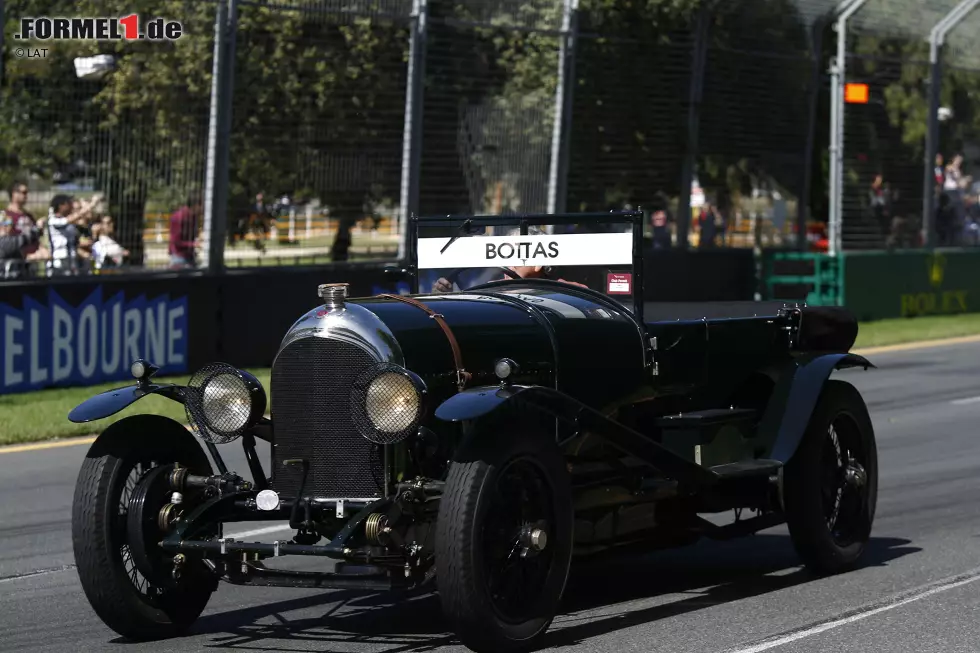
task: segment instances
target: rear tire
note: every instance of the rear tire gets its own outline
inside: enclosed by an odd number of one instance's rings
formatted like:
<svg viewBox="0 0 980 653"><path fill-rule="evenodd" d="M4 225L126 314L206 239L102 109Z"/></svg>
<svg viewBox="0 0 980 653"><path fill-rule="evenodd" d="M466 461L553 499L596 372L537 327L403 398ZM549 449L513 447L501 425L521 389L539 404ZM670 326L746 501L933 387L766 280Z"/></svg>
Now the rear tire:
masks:
<svg viewBox="0 0 980 653"><path fill-rule="evenodd" d="M785 468L784 485L787 524L794 546L805 565L812 571L821 574L834 574L853 568L863 553L870 536L876 508L878 467L874 429L866 406L857 388L846 382L830 380L825 385L798 449Z"/></svg>
<svg viewBox="0 0 980 653"><path fill-rule="evenodd" d="M464 445L451 465L439 510L436 539L437 580L443 611L463 644L476 652L511 651L532 647L544 634L555 616L567 580L572 550L573 511L569 476L561 452L552 440L541 434L505 427L476 438ZM537 529L547 533L544 545L531 534Z"/></svg>
<svg viewBox="0 0 980 653"><path fill-rule="evenodd" d="M128 543L127 526L128 497L145 474L157 466L178 463L200 475L212 475L210 461L193 436L179 424L166 418L150 415L141 415L119 421L104 431L92 445L83 463L76 483L72 519L72 539L78 574L86 596L97 615L115 632L128 639L142 641L172 637L183 633L202 613L217 585L217 578L198 573L186 574L175 587L156 588L136 569Z"/></svg>

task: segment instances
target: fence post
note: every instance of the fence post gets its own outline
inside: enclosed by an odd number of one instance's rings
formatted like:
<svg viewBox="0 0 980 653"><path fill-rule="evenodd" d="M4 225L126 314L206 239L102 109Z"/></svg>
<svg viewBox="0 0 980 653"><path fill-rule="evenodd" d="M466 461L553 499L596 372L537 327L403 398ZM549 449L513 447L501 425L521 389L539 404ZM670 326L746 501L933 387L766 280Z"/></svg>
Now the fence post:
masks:
<svg viewBox="0 0 980 653"><path fill-rule="evenodd" d="M932 28L929 38L930 50L930 76L924 168L923 173L923 209L921 235L923 245L929 249L934 243L933 219L935 214L933 169L938 148L939 133L938 114L941 99L942 67L942 51L946 35L980 4L980 0L963 0Z"/></svg>
<svg viewBox="0 0 980 653"><path fill-rule="evenodd" d="M823 31L827 24L826 16L816 20L811 32L811 53L813 60L809 98L809 110L806 139L804 149L804 159L802 188L797 207L797 250L806 251L808 239L806 231L808 218L810 214L809 205L812 185L813 167L813 157L818 105L820 95L821 79L821 62L823 50Z"/></svg>
<svg viewBox="0 0 980 653"><path fill-rule="evenodd" d="M921 236L923 247L930 248L934 245L933 225L934 201L935 195L933 169L935 158L938 148L938 106L940 102L941 80L941 60L937 44L933 40L930 44L930 63L929 94L924 165L923 194L923 209L921 229Z"/></svg>
<svg viewBox="0 0 980 653"><path fill-rule="evenodd" d="M408 227L408 215L418 212L420 171L422 138L422 120L424 96L428 6L427 0L414 0L411 21L410 45L405 104L400 196L398 260L403 260L407 254Z"/></svg>
<svg viewBox="0 0 980 653"><path fill-rule="evenodd" d="M204 213L204 232L208 240L201 266L212 272L222 272L224 268L224 257L228 204L229 157L236 28L237 24L237 0L219 0L216 12L214 54L212 77L206 177L205 182Z"/></svg>
<svg viewBox="0 0 980 653"><path fill-rule="evenodd" d="M687 135L687 144L682 164L681 185L678 204L677 227L677 248L687 249L689 229L691 218L691 186L695 170L699 144L699 113L703 92L703 81L706 62L709 22L711 11L717 3L709 0L701 4L696 23L689 96Z"/></svg>
<svg viewBox="0 0 980 653"><path fill-rule="evenodd" d="M836 8L838 19L836 24L837 38L837 56L831 67L831 115L829 188L828 253L835 257L841 249L843 183L844 86L846 82L847 30L847 20L861 8L869 0L843 0Z"/></svg>
<svg viewBox="0 0 980 653"><path fill-rule="evenodd" d="M575 42L578 24L577 16L578 0L564 0L559 52L558 71L549 175L547 213L565 213L567 198L568 159L570 148L568 137L571 133L572 105L575 76Z"/></svg>

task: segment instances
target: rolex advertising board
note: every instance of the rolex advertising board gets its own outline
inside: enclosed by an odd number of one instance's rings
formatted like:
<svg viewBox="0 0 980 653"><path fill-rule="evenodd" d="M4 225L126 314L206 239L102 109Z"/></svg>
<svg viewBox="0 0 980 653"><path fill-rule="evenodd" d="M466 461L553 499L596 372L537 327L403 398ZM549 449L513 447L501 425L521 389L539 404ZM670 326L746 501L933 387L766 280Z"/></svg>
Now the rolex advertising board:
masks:
<svg viewBox="0 0 980 653"><path fill-rule="evenodd" d="M847 252L844 257L844 304L861 320L957 314L980 311L980 251L966 250L938 250L934 251L880 252Z"/></svg>

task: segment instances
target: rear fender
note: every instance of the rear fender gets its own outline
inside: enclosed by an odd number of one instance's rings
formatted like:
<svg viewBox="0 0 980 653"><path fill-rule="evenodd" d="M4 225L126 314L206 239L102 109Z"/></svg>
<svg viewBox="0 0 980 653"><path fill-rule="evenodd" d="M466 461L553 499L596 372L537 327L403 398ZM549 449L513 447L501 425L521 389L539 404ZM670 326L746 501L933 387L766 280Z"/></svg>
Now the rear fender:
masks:
<svg viewBox="0 0 980 653"><path fill-rule="evenodd" d="M771 399L760 424L760 435L764 441L773 443L770 452L764 457L786 463L793 456L801 441L824 385L834 370L856 367L876 367L864 357L851 353L835 353L815 356L811 358L796 361L792 367L786 369L778 380Z"/></svg>
<svg viewBox="0 0 980 653"><path fill-rule="evenodd" d="M596 433L618 449L643 461L683 484L698 485L712 484L719 479L716 474L675 454L651 439L607 417L598 411L555 389L541 386L508 385L476 387L456 394L445 401L436 409L435 416L441 420L453 422L471 422L490 418L510 408L533 411L540 416L554 418L568 425L574 433L585 431Z"/></svg>
<svg viewBox="0 0 980 653"><path fill-rule="evenodd" d="M111 416L146 396L156 394L166 397L179 403L184 403L184 387L171 384L163 384L145 383L117 388L92 396L74 408L68 415L69 420L76 423L83 423Z"/></svg>

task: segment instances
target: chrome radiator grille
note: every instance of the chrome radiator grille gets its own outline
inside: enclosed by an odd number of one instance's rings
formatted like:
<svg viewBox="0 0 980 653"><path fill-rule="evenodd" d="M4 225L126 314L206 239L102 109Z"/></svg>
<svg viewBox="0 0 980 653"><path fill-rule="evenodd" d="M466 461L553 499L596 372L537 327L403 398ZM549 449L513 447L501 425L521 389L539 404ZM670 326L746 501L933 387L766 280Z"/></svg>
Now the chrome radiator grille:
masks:
<svg viewBox="0 0 980 653"><path fill-rule="evenodd" d="M283 498L292 498L299 492L302 475L302 466L283 467L283 460L304 459L310 464L305 490L305 495L332 498L366 498L383 495L383 457L381 449L360 435L355 428L350 409L350 392L352 383L365 368L374 364L374 360L360 348L339 341L316 337L307 337L291 343L278 356L271 376L271 404L274 435L273 456L273 487Z"/></svg>

